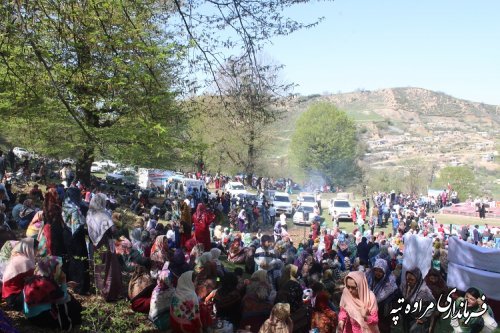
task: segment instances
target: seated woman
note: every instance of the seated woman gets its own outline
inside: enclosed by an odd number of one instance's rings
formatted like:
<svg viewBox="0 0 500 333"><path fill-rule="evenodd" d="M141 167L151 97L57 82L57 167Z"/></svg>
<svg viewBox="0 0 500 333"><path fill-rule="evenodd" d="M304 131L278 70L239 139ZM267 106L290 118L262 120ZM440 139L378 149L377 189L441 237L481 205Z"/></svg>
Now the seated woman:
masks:
<svg viewBox="0 0 500 333"><path fill-rule="evenodd" d="M168 261L168 240L166 235L160 235L156 237L156 238L152 246L151 251L150 260L151 258L151 267L152 265L151 272L154 279L157 275L162 268L165 262Z"/></svg>
<svg viewBox="0 0 500 333"><path fill-rule="evenodd" d="M158 274L157 280L157 284L152 293L149 314L149 318L155 325L158 329L164 331L170 329L170 307L172 298L175 290L170 279L169 262L166 262L161 270Z"/></svg>
<svg viewBox="0 0 500 333"><path fill-rule="evenodd" d="M202 333L202 325L199 304L198 296L196 295L195 288L193 281L193 271L187 271L180 276L178 282L171 304L170 311L170 323L173 332L184 333Z"/></svg>
<svg viewBox="0 0 500 333"><path fill-rule="evenodd" d="M129 283L128 292L128 297L131 302L131 309L136 312L145 313L149 313L150 309L151 296L156 284L150 275L150 264L145 266L137 265Z"/></svg>
<svg viewBox="0 0 500 333"><path fill-rule="evenodd" d="M67 290L66 277L62 270L62 261L61 257L49 256L40 260L37 264L33 277L27 279L24 289L24 313L30 323L36 326L47 328L61 329L69 331L76 325L81 324L81 315L82 307L75 299L70 296Z"/></svg>
<svg viewBox="0 0 500 333"><path fill-rule="evenodd" d="M314 310L312 316L311 328L316 328L319 333L334 333L336 332L338 320L337 315L335 312L331 310L329 306L330 296L326 291L322 291L316 296Z"/></svg>
<svg viewBox="0 0 500 333"><path fill-rule="evenodd" d="M241 240L240 238L236 238L231 245L229 249L227 258L228 262L230 262L234 264L243 264L245 261L245 253L244 249L241 245Z"/></svg>
<svg viewBox="0 0 500 333"><path fill-rule="evenodd" d="M273 302L276 295L270 282L267 278L267 272L262 270L254 272L247 287L246 292L242 300L241 315L242 316L239 327L242 329L250 325L250 332L257 332L262 325L269 317L273 306Z"/></svg>
<svg viewBox="0 0 500 333"><path fill-rule="evenodd" d="M238 286L238 277L234 273L228 272L222 278L221 284L220 288L216 291L214 299L215 306L217 311L217 317L221 319L226 320L232 323L234 327L238 327L241 315L241 295L237 288Z"/></svg>
<svg viewBox="0 0 500 333"><path fill-rule="evenodd" d="M23 296L22 292L25 284L25 278L33 276L35 265L35 240L32 238L25 238L15 245L11 252L11 256L8 262L3 275L2 298L6 300L9 307L19 311L21 311L23 306Z"/></svg>

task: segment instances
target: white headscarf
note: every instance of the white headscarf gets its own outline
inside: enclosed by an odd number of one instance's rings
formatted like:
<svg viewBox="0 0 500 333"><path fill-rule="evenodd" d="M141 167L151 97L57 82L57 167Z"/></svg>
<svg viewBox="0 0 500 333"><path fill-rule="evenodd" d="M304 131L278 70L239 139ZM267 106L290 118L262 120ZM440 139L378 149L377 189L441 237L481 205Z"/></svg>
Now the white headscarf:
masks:
<svg viewBox="0 0 500 333"><path fill-rule="evenodd" d="M87 223L89 236L91 240L94 245L98 245L104 235L113 225L112 216L105 210L106 204L106 197L103 193L99 193L92 197L87 215Z"/></svg>

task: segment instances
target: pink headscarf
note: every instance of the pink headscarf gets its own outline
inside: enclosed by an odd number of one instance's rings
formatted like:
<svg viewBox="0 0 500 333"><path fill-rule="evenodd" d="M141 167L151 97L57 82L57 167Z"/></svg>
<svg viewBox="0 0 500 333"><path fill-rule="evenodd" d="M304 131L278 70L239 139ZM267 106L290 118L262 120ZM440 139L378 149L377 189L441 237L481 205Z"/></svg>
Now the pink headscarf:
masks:
<svg viewBox="0 0 500 333"><path fill-rule="evenodd" d="M344 279L344 283L347 287L347 279L352 278L355 282L358 289L358 298L353 297L348 289L344 288L341 299L340 305L349 315L352 318L361 326L363 332L370 333L379 332L378 325L367 325L362 315L366 315L367 310L371 313L378 311L377 301L373 292L369 289L365 274L360 271L352 271Z"/></svg>

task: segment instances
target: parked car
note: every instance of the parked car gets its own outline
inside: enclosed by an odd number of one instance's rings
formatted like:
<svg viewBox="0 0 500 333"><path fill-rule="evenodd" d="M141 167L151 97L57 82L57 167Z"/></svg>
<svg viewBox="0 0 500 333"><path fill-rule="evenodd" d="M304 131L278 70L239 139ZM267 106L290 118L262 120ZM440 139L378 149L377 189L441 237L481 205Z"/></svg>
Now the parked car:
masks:
<svg viewBox="0 0 500 333"><path fill-rule="evenodd" d="M294 213L292 204L290 198L290 197L287 193L283 192L275 192L273 199L273 203L276 210L277 215L281 214L283 211L288 216L286 217L291 217Z"/></svg>
<svg viewBox="0 0 500 333"><path fill-rule="evenodd" d="M231 194L231 196L241 194L248 194L248 192L246 190L244 185L240 182L228 182L225 187L225 190Z"/></svg>
<svg viewBox="0 0 500 333"><path fill-rule="evenodd" d="M303 205L305 206L300 206L298 207L293 215L293 223L297 225L311 225L316 215L314 213L314 207L309 205Z"/></svg>
<svg viewBox="0 0 500 333"><path fill-rule="evenodd" d="M60 161L62 162L60 163L65 164L71 164L71 165L75 164L75 160L71 158L66 158Z"/></svg>
<svg viewBox="0 0 500 333"><path fill-rule="evenodd" d="M137 184L137 174L134 172L132 172L124 170L115 170L114 172L106 174L106 181L109 183L114 184L133 185Z"/></svg>
<svg viewBox="0 0 500 333"><path fill-rule="evenodd" d="M100 172L104 169L103 168L99 163L95 162L93 162L91 166L91 173Z"/></svg>
<svg viewBox="0 0 500 333"><path fill-rule="evenodd" d="M329 214L333 216L334 215L334 211L336 211L339 217L339 220L344 219L350 220L352 221L351 213L352 209L352 206L348 200L344 199L333 199L330 201Z"/></svg>
<svg viewBox="0 0 500 333"><path fill-rule="evenodd" d="M14 155L20 159L24 159L26 157L30 157L31 155L29 151L24 148L18 147L14 147L13 150Z"/></svg>

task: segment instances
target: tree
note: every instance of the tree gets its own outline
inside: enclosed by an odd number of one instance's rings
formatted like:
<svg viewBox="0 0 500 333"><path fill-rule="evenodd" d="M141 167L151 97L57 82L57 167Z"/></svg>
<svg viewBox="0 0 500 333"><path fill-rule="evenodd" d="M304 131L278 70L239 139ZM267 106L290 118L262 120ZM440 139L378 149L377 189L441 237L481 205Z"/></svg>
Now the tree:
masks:
<svg viewBox="0 0 500 333"><path fill-rule="evenodd" d="M0 11L0 72L4 72L3 81L5 89L0 97L11 101L0 103L4 119L8 121L11 135L29 132L35 147L41 150L58 155L71 152L77 155L77 177L85 183L89 182L91 165L97 148L104 154L108 154L123 162L147 164L152 164L159 159L173 161L182 138L182 131L185 121L175 100L176 77L184 49L161 25L165 20L164 9L153 0L139 1L118 0L86 1L69 0L65 1L31 0L11 2L4 1Z"/></svg>
<svg viewBox="0 0 500 333"><path fill-rule="evenodd" d="M454 167L450 166L444 168L439 171L438 175L433 184L433 187L443 189L448 188L448 184L457 192L458 196L461 200L465 200L470 195L474 196L479 194L477 183L473 170L469 167L465 166L460 166Z"/></svg>
<svg viewBox="0 0 500 333"><path fill-rule="evenodd" d="M345 186L351 183L360 176L360 169L357 164L359 153L357 147L357 134L354 122L344 113L331 104L322 102L311 105L297 120L295 131L292 137L290 152L293 159L306 174L318 173L330 183Z"/></svg>
<svg viewBox="0 0 500 333"><path fill-rule="evenodd" d="M222 94L219 98L217 94L206 96L203 100L203 111L199 113L195 127L199 142L206 142L210 148L210 153L205 155L212 155L212 165L216 165L218 172L222 160L227 161L233 171L243 171L247 176L249 184L254 174L262 165L261 161L262 154L270 141L266 133L270 132L275 121L280 118L284 110L283 106L286 101L286 95L292 85L280 82L279 77L280 66L269 65L259 65L259 70L254 72L250 64L244 58L234 58L228 61L223 71L217 73L218 88ZM212 130L207 132L207 127Z"/></svg>

